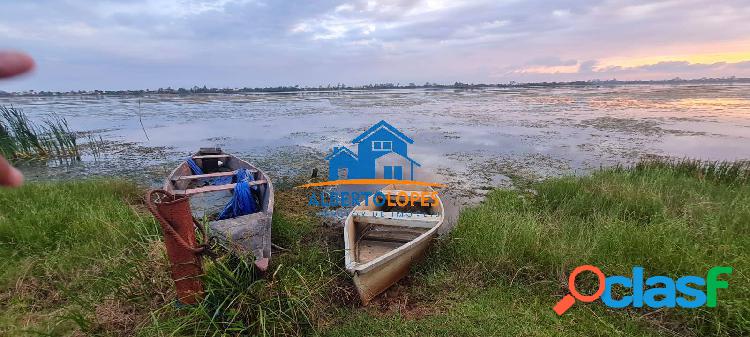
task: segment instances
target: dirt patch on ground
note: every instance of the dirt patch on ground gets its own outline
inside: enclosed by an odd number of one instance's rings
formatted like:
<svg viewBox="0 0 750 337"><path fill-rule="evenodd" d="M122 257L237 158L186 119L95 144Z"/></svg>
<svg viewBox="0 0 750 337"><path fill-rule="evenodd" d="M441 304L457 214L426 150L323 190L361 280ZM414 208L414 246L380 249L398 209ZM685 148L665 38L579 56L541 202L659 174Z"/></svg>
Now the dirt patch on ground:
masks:
<svg viewBox="0 0 750 337"><path fill-rule="evenodd" d="M343 307L354 308L361 306L360 300L357 291L348 275L342 275L342 277L338 277L334 282L332 288L330 300L331 300L333 304Z"/></svg>
<svg viewBox="0 0 750 337"><path fill-rule="evenodd" d="M133 331L142 315L137 312L137 308L130 303L120 300L112 299L108 299L94 307L94 324L92 328L92 332L105 332L121 336L132 334Z"/></svg>
<svg viewBox="0 0 750 337"><path fill-rule="evenodd" d="M449 309L447 303L435 301L431 296L426 296L420 293L418 287L420 287L412 276L408 275L382 293L371 301L365 308L372 314L381 317L390 316L397 314L406 319L418 319L446 312Z"/></svg>
<svg viewBox="0 0 750 337"><path fill-rule="evenodd" d="M10 288L6 291L0 294L0 305L3 305L12 299L28 302L29 309L36 310L53 307L62 302L63 298L62 294L54 285L52 280L28 276L30 277L22 277L17 280L14 286Z"/></svg>
<svg viewBox="0 0 750 337"><path fill-rule="evenodd" d="M308 205L308 194L309 190L294 188L292 189L276 190L274 194L275 204L279 205L283 208L279 210L284 212L285 215L303 217L309 217L313 214L315 214L316 209L313 207Z"/></svg>

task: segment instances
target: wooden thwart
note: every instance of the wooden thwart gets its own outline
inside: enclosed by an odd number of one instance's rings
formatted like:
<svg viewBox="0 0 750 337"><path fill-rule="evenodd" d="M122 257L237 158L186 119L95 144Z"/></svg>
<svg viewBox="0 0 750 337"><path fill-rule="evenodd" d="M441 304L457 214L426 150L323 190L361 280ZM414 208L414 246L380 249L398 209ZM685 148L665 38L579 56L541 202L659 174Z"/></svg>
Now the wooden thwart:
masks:
<svg viewBox="0 0 750 337"><path fill-rule="evenodd" d="M380 231L369 231L364 235L363 239L373 241L394 242L398 242L403 243L410 242L418 236L413 233L400 232Z"/></svg>
<svg viewBox="0 0 750 337"><path fill-rule="evenodd" d="M197 175L189 175L172 177L171 180L174 181L189 180L193 180L205 178L211 178L227 176L232 176L236 174L237 170L232 171L224 172L219 172ZM258 170L246 169L249 173L256 173Z"/></svg>
<svg viewBox="0 0 750 337"><path fill-rule="evenodd" d="M231 156L227 154L219 154L217 155L196 155L191 158L196 159L214 159L227 158Z"/></svg>
<svg viewBox="0 0 750 337"><path fill-rule="evenodd" d="M228 190L234 189L236 185L234 182L230 184L218 185L207 186L198 188L183 190L174 190L174 195L193 195L202 193L213 192ZM249 182L248 184L249 186L260 185L268 182L265 180L256 180L258 181Z"/></svg>
<svg viewBox="0 0 750 337"><path fill-rule="evenodd" d="M437 225L442 219L439 217L429 215L412 213L391 212L369 211L354 211L352 215L354 222L377 224L404 227L431 228Z"/></svg>
<svg viewBox="0 0 750 337"><path fill-rule="evenodd" d="M190 180L194 180L204 178L211 178L227 176L231 176L235 175L237 171L235 170L236 171L223 172L219 172L206 174L194 175L189 175L173 177L171 181Z"/></svg>

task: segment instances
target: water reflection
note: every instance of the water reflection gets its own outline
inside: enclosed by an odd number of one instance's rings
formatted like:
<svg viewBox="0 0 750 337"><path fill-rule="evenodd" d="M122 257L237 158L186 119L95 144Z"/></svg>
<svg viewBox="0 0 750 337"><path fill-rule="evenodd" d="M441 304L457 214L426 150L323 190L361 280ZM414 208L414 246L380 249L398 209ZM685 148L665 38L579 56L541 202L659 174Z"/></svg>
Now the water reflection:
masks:
<svg viewBox="0 0 750 337"><path fill-rule="evenodd" d="M518 88L472 90L403 90L273 94L118 97L69 96L65 97L2 97L0 104L14 104L36 119L52 112L64 116L75 131L90 131L113 144L101 158L85 157L83 162L72 166L47 168L29 164L21 166L31 180L60 179L85 175L108 175L129 176L141 182L157 184L169 168L199 146L218 146L249 159L276 176L307 174L315 167L325 170L324 154L333 146L350 143L352 137L383 118L416 140L409 153L424 166L423 176L449 185L452 192L467 200L476 200L492 186L509 185L508 176L536 179L551 175L579 173L604 165L633 162L644 155L688 156L714 160L750 158L750 87L746 85L641 85L612 87Z"/></svg>

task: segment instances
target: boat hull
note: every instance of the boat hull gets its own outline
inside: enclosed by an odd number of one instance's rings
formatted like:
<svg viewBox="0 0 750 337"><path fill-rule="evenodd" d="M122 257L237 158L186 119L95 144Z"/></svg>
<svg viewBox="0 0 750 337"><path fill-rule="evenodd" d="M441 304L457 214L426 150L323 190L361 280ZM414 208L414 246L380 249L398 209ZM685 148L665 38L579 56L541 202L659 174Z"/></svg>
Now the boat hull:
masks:
<svg viewBox="0 0 750 337"><path fill-rule="evenodd" d="M226 219L208 222L209 234L220 244L230 251L240 256L252 256L255 265L259 270L264 271L268 268L271 256L271 228L274 205L274 189L269 177L262 171L251 164L232 155L225 154L219 150L218 154L205 154L200 151L194 154L193 158L206 158L194 160L202 167L210 160L222 159L222 163L218 166L213 166L230 172L218 173L208 173L207 176L218 175L231 176L232 170L247 169L258 184L251 187L258 190L260 211L252 214ZM224 193L216 195L229 201L234 184L203 187L190 189L190 182L197 179L188 165L184 162L175 168L167 178L164 184L164 189L172 193L191 195L207 193Z"/></svg>
<svg viewBox="0 0 750 337"><path fill-rule="evenodd" d="M404 252L385 263L379 265L365 272L357 271L354 272L353 281L363 304L367 304L375 297L383 292L408 274L412 265L421 260L427 251L436 235L432 234L423 238L423 239L404 250Z"/></svg>
<svg viewBox="0 0 750 337"><path fill-rule="evenodd" d="M345 221L344 232L346 269L352 274L354 284L363 304L367 304L373 299L408 274L412 265L422 259L436 237L444 218L443 205L439 197L431 209L435 214L427 216L413 216L405 218L394 218L394 214L404 214L400 212L381 212L371 198L367 204L363 202L352 211ZM402 185L389 185L382 190L395 190L409 188ZM430 187L410 188L413 190L432 192ZM380 214L379 218L366 218L362 214ZM424 226L432 221L432 225ZM373 230L372 226L379 227Z"/></svg>

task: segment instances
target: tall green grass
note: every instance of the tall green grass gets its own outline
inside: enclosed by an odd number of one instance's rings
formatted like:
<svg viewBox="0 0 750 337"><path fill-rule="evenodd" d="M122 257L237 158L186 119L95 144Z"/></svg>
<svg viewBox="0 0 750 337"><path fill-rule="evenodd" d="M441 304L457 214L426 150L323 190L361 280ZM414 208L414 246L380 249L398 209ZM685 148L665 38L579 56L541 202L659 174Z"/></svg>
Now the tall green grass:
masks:
<svg viewBox="0 0 750 337"><path fill-rule="evenodd" d="M729 184L748 184L750 181L750 160L738 161L706 161L691 159L656 159L654 160L645 160L638 163L633 167L634 171L639 172L653 170L660 170L668 174L694 177L699 180L707 180Z"/></svg>
<svg viewBox="0 0 750 337"><path fill-rule="evenodd" d="M123 298L128 298L137 304L139 297L156 297L155 291L160 289L164 294L170 288L164 279L158 278L164 265L146 263L153 252L151 241L158 240L158 228L151 217L136 208L142 191L130 183L118 181L92 180L80 182L30 183L21 188L0 190L0 335L11 336L44 334L63 335L97 328L98 323L117 319L109 316L111 311L118 310L118 303L133 307ZM160 253L152 261L163 261ZM158 272L144 269L154 267Z"/></svg>
<svg viewBox="0 0 750 337"><path fill-rule="evenodd" d="M273 230L274 242L289 250L275 253L270 271L264 276L254 274L250 262L228 255L205 262L205 300L197 307L175 308L173 287L158 227L140 204L141 191L126 182L100 181L30 184L20 189L0 191L0 335L100 335L181 336L330 335L334 336L479 335L568 336L593 335L652 336L737 336L750 334L750 284L747 271L750 266L750 190L745 163L644 162L633 167L598 170L589 176L556 178L535 184L531 192L496 190L481 205L462 211L455 229L438 241L426 260L412 274L366 308L358 307L348 276L342 269L340 231L323 228L299 191L277 191ZM595 264L607 274L629 275L634 265L644 266L647 275L702 276L714 265L733 266L728 289L720 289L717 308L681 309L609 309L600 303L577 303L561 318L550 309L567 291L567 275L576 265ZM591 291L595 285L584 279L578 287L581 292Z"/></svg>
<svg viewBox="0 0 750 337"><path fill-rule="evenodd" d="M76 135L70 131L66 120L58 116L52 116L43 120L41 125L36 124L30 120L26 114L20 109L12 107L0 106L0 154L11 160L18 160L39 159L46 160L50 159L67 160L71 159L80 160L80 155Z"/></svg>
<svg viewBox="0 0 750 337"><path fill-rule="evenodd" d="M326 229L315 226L319 221L313 216L313 210L306 206L306 198L299 190L291 191L277 191L275 197L277 206L273 221L273 242L289 250L284 252L274 251L272 265L266 275L258 275L254 270L251 259L237 257L226 252L217 260L205 260L205 299L195 307L176 309L171 302L157 310L161 318L150 322L138 332L142 336L165 335L235 336L295 336L312 334L320 329L320 324L325 320L330 295L337 288L344 271L339 265L342 255L340 251L329 246Z"/></svg>
<svg viewBox="0 0 750 337"><path fill-rule="evenodd" d="M561 296L567 292L567 274L578 265L589 264L597 266L607 275L631 275L633 266L644 266L647 275L667 275L674 278L689 275L705 276L712 266L732 266L735 272L729 277L729 288L719 292L719 305L715 308L677 309L605 310L614 314L624 313L633 319L644 320L669 332L688 335L735 336L750 334L750 244L750 186L747 163L684 161L644 161L632 168L617 168L601 170L585 177L569 177L549 180L536 184L533 193L497 190L492 193L482 205L462 212L457 227L441 244L430 265L438 269L445 269L462 276L468 282L494 285L511 283L528 289L539 288L538 296ZM599 304L577 304L572 310L573 316L589 310L591 306L603 306ZM579 287L592 292L594 285Z"/></svg>
<svg viewBox="0 0 750 337"><path fill-rule="evenodd" d="M330 266L332 262L321 256L309 260L319 266L318 270L311 270L294 265L279 264L267 276L261 277L254 272L252 264L246 260L231 256L224 259L206 263L206 275L203 280L206 290L206 297L198 306L176 310L171 302L160 309L168 317L155 322L139 331L144 336L167 334L212 336L237 335L269 336L290 335L294 336L309 334L318 329L318 321L325 309L321 306L333 279ZM314 255L319 253L305 252ZM281 257L281 261L289 259Z"/></svg>
<svg viewBox="0 0 750 337"><path fill-rule="evenodd" d="M333 288L337 287L343 272L338 264L342 254L328 246L327 235L313 224L317 222L306 208L303 195L290 196L281 191L276 194L277 201L287 200L286 207L279 207L274 217L274 242L286 247L288 251L274 253L272 269L264 276L255 274L251 261L226 254L215 260L205 259L204 264L205 299L199 306L176 308L169 267L157 225L142 206L142 191L128 182L88 180L77 182L31 183L19 189L0 190L0 335L62 335L75 334L98 335L190 335L211 336L234 335L301 335L317 331L326 312L324 303Z"/></svg>

